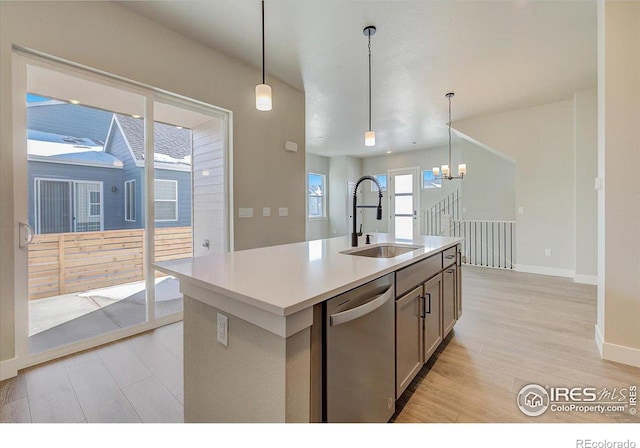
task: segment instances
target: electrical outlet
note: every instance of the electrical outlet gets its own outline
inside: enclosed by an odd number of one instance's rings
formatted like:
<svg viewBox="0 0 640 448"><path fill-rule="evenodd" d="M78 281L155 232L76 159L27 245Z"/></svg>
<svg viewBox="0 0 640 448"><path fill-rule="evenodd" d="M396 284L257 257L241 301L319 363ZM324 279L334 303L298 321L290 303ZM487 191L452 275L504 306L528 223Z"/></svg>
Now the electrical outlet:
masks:
<svg viewBox="0 0 640 448"><path fill-rule="evenodd" d="M263 210L263 217L267 217L271 216L271 208L269 207L264 207Z"/></svg>
<svg viewBox="0 0 640 448"><path fill-rule="evenodd" d="M545 249L544 254L545 252L545 256L549 257L552 256L552 250L550 249Z"/></svg>
<svg viewBox="0 0 640 448"><path fill-rule="evenodd" d="M519 206L518 209L518 214L524 214L524 208L523 206Z"/></svg>
<svg viewBox="0 0 640 448"><path fill-rule="evenodd" d="M217 313L217 342L227 347L228 345L228 317L222 314Z"/></svg>

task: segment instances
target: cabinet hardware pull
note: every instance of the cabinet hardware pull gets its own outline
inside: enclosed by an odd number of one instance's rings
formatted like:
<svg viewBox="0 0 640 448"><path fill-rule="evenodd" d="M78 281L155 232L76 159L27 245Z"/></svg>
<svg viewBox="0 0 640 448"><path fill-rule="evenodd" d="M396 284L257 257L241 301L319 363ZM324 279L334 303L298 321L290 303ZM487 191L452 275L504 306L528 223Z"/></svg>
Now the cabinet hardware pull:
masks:
<svg viewBox="0 0 640 448"><path fill-rule="evenodd" d="M422 308L420 312L420 317L422 318L426 318L426 299L424 295L421 295L420 298L423 302L423 304Z"/></svg>
<svg viewBox="0 0 640 448"><path fill-rule="evenodd" d="M426 318L426 314L431 314L431 295L430 293L426 293L426 296L428 296L428 301L429 305L428 310L427 312L426 305L426 299L424 295L423 298L424 300L425 298L425 307L424 305L425 312L425 316Z"/></svg>
<svg viewBox="0 0 640 448"><path fill-rule="evenodd" d="M454 272L454 270L452 269L450 269L445 272L449 274L450 274Z"/></svg>
<svg viewBox="0 0 640 448"><path fill-rule="evenodd" d="M446 258L449 259L453 259L456 255L447 255Z"/></svg>

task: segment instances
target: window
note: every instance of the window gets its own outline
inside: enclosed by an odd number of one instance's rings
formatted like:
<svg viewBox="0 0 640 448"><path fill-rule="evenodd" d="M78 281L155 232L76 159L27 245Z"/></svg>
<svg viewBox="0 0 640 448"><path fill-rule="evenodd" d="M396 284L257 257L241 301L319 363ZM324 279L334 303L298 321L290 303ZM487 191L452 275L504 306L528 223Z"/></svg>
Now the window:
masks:
<svg viewBox="0 0 640 448"><path fill-rule="evenodd" d="M177 180L164 180L154 179L155 199L154 198L155 215L155 221L175 221L178 219L177 198Z"/></svg>
<svg viewBox="0 0 640 448"><path fill-rule="evenodd" d="M435 188L441 188L441 179L436 179L434 175L432 170L423 170L423 184L422 188L424 189Z"/></svg>
<svg viewBox="0 0 640 448"><path fill-rule="evenodd" d="M326 176L322 174L308 173L308 194L309 202L308 216L310 219L315 218L326 218L325 181Z"/></svg>
<svg viewBox="0 0 640 448"><path fill-rule="evenodd" d="M387 190L386 185L387 187L387 175L385 174L380 174L372 176L379 182L383 192ZM377 192L377 188L372 182L371 184L371 191L373 192Z"/></svg>
<svg viewBox="0 0 640 448"><path fill-rule="evenodd" d="M100 195L100 191L89 191L89 217L101 217L101 212L100 208L101 206Z"/></svg>
<svg viewBox="0 0 640 448"><path fill-rule="evenodd" d="M136 195L135 180L130 180L125 182L125 197L124 201L125 211L125 221L132 222L136 222Z"/></svg>

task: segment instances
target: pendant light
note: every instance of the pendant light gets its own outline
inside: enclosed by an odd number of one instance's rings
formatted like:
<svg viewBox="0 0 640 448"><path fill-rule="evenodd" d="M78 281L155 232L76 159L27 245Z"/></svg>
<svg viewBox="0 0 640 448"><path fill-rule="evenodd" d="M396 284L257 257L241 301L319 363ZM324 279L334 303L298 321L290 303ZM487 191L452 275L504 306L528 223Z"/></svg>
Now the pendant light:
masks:
<svg viewBox="0 0 640 448"><path fill-rule="evenodd" d="M262 84L257 85L255 89L256 101L256 108L261 111L270 111L272 108L272 100L271 87L265 83L265 35L264 16L264 0L262 2Z"/></svg>
<svg viewBox="0 0 640 448"><path fill-rule="evenodd" d="M365 132L365 146L369 147L371 146L375 146L375 133L372 129L371 122L371 36L376 33L376 26L366 26L363 31L364 35L368 37L368 58L369 86L369 114L368 116L369 130Z"/></svg>
<svg viewBox="0 0 640 448"><path fill-rule="evenodd" d="M467 169L466 164L463 163L458 165L458 176L452 176L450 169L452 161L451 131L451 125L452 121L451 116L451 99L455 94L452 92L450 92L446 94L449 102L449 110L448 133L449 140L448 147L448 165L443 165L440 167L433 167L432 170L436 180L440 180L444 179L448 180L457 179L463 179L467 173Z"/></svg>

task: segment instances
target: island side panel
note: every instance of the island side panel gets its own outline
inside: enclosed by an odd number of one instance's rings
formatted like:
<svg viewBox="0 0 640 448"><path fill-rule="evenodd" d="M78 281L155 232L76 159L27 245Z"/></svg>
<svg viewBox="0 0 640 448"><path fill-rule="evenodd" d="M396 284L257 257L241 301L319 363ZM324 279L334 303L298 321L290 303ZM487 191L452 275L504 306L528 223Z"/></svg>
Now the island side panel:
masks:
<svg viewBox="0 0 640 448"><path fill-rule="evenodd" d="M286 339L228 313L189 297L184 296L184 362L185 422L309 422L310 357L308 328L293 335ZM228 348L216 342L217 312L229 317Z"/></svg>

